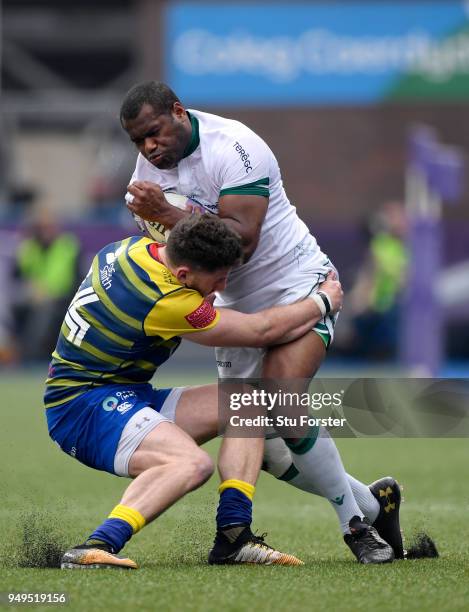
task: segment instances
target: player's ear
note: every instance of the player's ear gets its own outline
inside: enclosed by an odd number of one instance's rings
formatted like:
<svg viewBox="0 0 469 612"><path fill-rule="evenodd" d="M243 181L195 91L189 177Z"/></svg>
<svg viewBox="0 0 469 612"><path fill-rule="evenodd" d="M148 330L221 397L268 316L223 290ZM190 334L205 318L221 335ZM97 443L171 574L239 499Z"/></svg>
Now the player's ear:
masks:
<svg viewBox="0 0 469 612"><path fill-rule="evenodd" d="M185 119L186 115L186 112L184 108L180 102L176 101L173 105L172 114L174 118L180 121Z"/></svg>
<svg viewBox="0 0 469 612"><path fill-rule="evenodd" d="M176 277L181 284L186 284L189 271L188 267L182 266L177 268L176 273Z"/></svg>

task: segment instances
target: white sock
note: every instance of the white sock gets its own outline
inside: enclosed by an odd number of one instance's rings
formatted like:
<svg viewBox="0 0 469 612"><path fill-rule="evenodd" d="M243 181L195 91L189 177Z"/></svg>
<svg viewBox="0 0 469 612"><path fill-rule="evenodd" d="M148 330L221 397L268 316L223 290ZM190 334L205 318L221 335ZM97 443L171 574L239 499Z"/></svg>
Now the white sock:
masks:
<svg viewBox="0 0 469 612"><path fill-rule="evenodd" d="M320 427L319 435L311 449L306 452L299 454L290 449L295 467L299 470L300 474L289 482L297 487L297 481L301 480L302 484L308 479L318 493L329 500L337 515L343 533L350 533L349 522L354 516L364 517L359 507L353 493L339 454L334 441L325 428Z"/></svg>
<svg viewBox="0 0 469 612"><path fill-rule="evenodd" d="M309 468L307 471L299 470L293 463L292 455L285 443L281 438L272 438L265 441L264 469L274 476L303 491L323 497L324 497L316 480L316 469L313 474ZM351 488L353 496L360 510L359 516L367 516L372 523L376 520L380 507L378 502L369 489L367 485L359 481L349 474L345 474ZM343 470L342 463L339 455L339 461ZM337 505L331 502L335 510ZM332 450L332 454L338 453L335 447L335 453Z"/></svg>
<svg viewBox="0 0 469 612"><path fill-rule="evenodd" d="M372 524L378 516L380 509L379 503L370 490L369 487L349 474L346 474L355 499L363 514L370 519Z"/></svg>
<svg viewBox="0 0 469 612"><path fill-rule="evenodd" d="M367 485L359 481L349 474L346 474L354 497L361 511L360 516L363 515L369 518L372 524L377 519L380 507L378 502L369 489ZM299 472L296 476L287 482L298 489L320 496L322 496L315 484L310 475Z"/></svg>

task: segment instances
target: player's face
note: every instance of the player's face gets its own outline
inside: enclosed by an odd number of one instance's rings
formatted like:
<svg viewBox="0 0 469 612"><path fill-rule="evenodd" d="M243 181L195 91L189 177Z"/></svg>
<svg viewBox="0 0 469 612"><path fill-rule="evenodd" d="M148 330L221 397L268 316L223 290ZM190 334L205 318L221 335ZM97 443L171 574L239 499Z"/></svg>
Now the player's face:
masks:
<svg viewBox="0 0 469 612"><path fill-rule="evenodd" d="M197 290L202 296L207 296L215 292L223 291L226 287L228 275L230 270L229 268L223 268L214 272L206 272L198 270L187 270L184 282L186 287Z"/></svg>
<svg viewBox="0 0 469 612"><path fill-rule="evenodd" d="M182 158L185 150L191 138L192 132L190 121L183 107L176 102L171 113L165 114L158 114L149 104L144 104L139 114L135 119L124 121L123 126L141 154L153 165L162 170L174 168Z"/></svg>

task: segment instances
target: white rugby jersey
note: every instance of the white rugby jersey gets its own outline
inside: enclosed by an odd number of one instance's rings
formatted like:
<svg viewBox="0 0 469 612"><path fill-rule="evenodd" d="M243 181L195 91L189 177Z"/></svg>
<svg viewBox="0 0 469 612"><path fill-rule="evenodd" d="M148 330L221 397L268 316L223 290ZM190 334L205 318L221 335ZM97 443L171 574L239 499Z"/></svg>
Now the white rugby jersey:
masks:
<svg viewBox="0 0 469 612"><path fill-rule="evenodd" d="M222 295L223 301L231 303L251 293L254 287L259 288L259 270L266 269L280 258L293 250L310 231L298 216L295 208L289 201L284 189L278 164L271 150L261 138L245 125L237 121L190 109L188 111L192 125L192 138L184 157L173 170L159 170L140 154L131 181L144 180L159 184L164 191L173 191L187 196L198 202L208 211L217 215L219 198L226 194L269 196L268 209L262 226L259 243L250 261L231 272L226 290ZM313 257L321 261L324 257L316 243L316 252Z"/></svg>

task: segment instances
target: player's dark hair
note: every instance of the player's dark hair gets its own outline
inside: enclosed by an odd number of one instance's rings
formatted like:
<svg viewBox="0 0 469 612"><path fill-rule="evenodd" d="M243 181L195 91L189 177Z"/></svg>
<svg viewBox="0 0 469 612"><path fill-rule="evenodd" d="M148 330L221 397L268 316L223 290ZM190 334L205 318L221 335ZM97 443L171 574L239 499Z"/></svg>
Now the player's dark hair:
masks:
<svg viewBox="0 0 469 612"><path fill-rule="evenodd" d="M176 95L165 83L154 81L145 81L134 86L128 91L123 100L120 111L120 120L122 125L124 121L135 119L140 112L144 104L148 104L154 109L157 114L170 114L173 108L174 102L181 102Z"/></svg>
<svg viewBox="0 0 469 612"><path fill-rule="evenodd" d="M208 272L213 272L222 268L232 267L242 259L242 244L241 237L217 217L211 214L203 215L192 215L181 220L172 228L167 244L167 253L171 262L176 266L185 265Z"/></svg>

